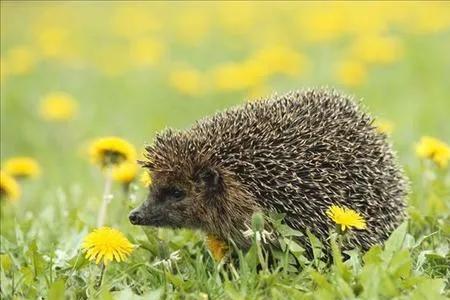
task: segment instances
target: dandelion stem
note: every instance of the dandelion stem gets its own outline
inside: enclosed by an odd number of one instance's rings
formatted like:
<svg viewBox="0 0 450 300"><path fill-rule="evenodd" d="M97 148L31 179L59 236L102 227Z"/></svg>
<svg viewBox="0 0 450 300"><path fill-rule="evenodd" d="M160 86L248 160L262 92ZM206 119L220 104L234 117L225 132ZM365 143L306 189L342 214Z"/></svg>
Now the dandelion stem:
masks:
<svg viewBox="0 0 450 300"><path fill-rule="evenodd" d="M106 267L106 265L102 263L101 272L99 279L96 285L96 287L98 290L101 286L103 282L104 275Z"/></svg>
<svg viewBox="0 0 450 300"><path fill-rule="evenodd" d="M111 189L112 183L111 170L109 167L106 171L105 176L105 181L103 197L101 206L98 214L97 223L97 227L101 227L104 225L106 217L108 204L111 200Z"/></svg>

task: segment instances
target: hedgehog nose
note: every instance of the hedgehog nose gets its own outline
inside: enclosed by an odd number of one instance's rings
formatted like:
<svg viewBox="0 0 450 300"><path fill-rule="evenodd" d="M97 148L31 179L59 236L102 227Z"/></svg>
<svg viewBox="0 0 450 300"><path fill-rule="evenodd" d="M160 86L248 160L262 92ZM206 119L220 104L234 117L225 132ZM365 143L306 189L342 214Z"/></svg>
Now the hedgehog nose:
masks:
<svg viewBox="0 0 450 300"><path fill-rule="evenodd" d="M129 221L130 219L131 224L135 225L139 225L142 221L142 218L139 212L140 211L135 210L131 212L129 216Z"/></svg>

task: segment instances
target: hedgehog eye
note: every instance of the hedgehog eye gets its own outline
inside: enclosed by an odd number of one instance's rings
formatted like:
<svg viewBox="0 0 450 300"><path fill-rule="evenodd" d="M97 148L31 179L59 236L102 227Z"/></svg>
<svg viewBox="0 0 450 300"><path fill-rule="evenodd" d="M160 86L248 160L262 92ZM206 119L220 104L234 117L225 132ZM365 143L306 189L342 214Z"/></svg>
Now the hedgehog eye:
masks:
<svg viewBox="0 0 450 300"><path fill-rule="evenodd" d="M176 188L172 188L170 193L172 197L176 200L180 200L184 198L185 194L181 189Z"/></svg>

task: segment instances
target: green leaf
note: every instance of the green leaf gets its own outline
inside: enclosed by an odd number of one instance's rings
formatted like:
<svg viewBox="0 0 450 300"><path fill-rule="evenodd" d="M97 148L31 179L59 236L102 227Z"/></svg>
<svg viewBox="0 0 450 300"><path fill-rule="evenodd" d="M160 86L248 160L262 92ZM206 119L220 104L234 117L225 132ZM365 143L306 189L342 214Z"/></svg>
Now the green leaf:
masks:
<svg viewBox="0 0 450 300"><path fill-rule="evenodd" d="M174 286L178 288L183 289L185 288L185 283L182 278L173 274L169 272L166 272L165 275L169 282L171 282Z"/></svg>
<svg viewBox="0 0 450 300"><path fill-rule="evenodd" d="M342 278L338 278L340 277L336 278L336 289L343 300L344 299L351 299L355 297L354 293L352 288L347 281Z"/></svg>
<svg viewBox="0 0 450 300"><path fill-rule="evenodd" d="M359 274L362 268L361 261L361 256L360 252L356 249L352 249L354 250L343 251L350 257L344 263L351 268L352 272L355 274Z"/></svg>
<svg viewBox="0 0 450 300"><path fill-rule="evenodd" d="M377 265L381 264L383 260L382 260L381 256L383 252L383 251L380 245L376 245L369 249L369 251L364 254L363 259L364 263L367 265L374 264L372 265Z"/></svg>
<svg viewBox="0 0 450 300"><path fill-rule="evenodd" d="M402 248L403 242L404 242L408 226L408 222L404 222L394 231L386 242L382 256L385 262L386 262L390 261L394 253Z"/></svg>
<svg viewBox="0 0 450 300"><path fill-rule="evenodd" d="M46 263L42 256L38 251L38 246L37 248L36 240L34 240L29 244L29 248L26 254L29 258L31 262L33 269L34 278L36 279L40 274L42 274L45 267Z"/></svg>
<svg viewBox="0 0 450 300"><path fill-rule="evenodd" d="M400 278L404 279L410 276L412 268L412 263L410 255L408 250L406 248L395 253L390 262L387 272L395 277L393 278Z"/></svg>
<svg viewBox="0 0 450 300"><path fill-rule="evenodd" d="M304 253L305 251L306 250L297 243L291 239L283 238L285 245L286 243L287 248L290 252L297 253Z"/></svg>
<svg viewBox="0 0 450 300"><path fill-rule="evenodd" d="M65 289L65 284L64 280L60 279L51 284L51 285L48 292L48 300L55 300L64 299Z"/></svg>
<svg viewBox="0 0 450 300"><path fill-rule="evenodd" d="M4 272L9 272L7 271L11 270L12 265L12 261L9 255L7 254L1 254L0 257L0 261L1 267Z"/></svg>
<svg viewBox="0 0 450 300"><path fill-rule="evenodd" d="M334 292L334 288L332 284L329 282L325 276L318 272L313 270L312 269L310 273L311 277L318 286L318 287L323 288L330 291Z"/></svg>
<svg viewBox="0 0 450 300"><path fill-rule="evenodd" d="M375 264L366 264L363 268L358 278L363 288L361 295L361 299L378 299L378 291L380 286L381 280L381 274L380 267Z"/></svg>
<svg viewBox="0 0 450 300"><path fill-rule="evenodd" d="M425 279L419 283L414 291L411 293L410 298L412 300L432 299L435 300L443 300L447 299L442 293L445 287L445 283L444 279Z"/></svg>
<svg viewBox="0 0 450 300"><path fill-rule="evenodd" d="M23 276L23 280L25 285L31 285L33 281L34 277L33 271L32 271L30 267L22 267L20 270L20 272Z"/></svg>
<svg viewBox="0 0 450 300"><path fill-rule="evenodd" d="M227 299L243 300L246 299L246 298L239 294L239 293L231 282L227 281L224 285L224 291L227 296L228 296Z"/></svg>
<svg viewBox="0 0 450 300"><path fill-rule="evenodd" d="M389 276L384 271L383 269L383 273L379 275L381 275L381 282L379 290L379 293L389 299L391 299L396 296L399 296L400 291L399 282L402 278L396 278L393 276Z"/></svg>
<svg viewBox="0 0 450 300"><path fill-rule="evenodd" d="M77 270L81 269L83 267L89 263L89 260L85 258L85 255L80 251L78 255L69 260L68 263L70 267L70 269Z"/></svg>
<svg viewBox="0 0 450 300"><path fill-rule="evenodd" d="M323 245L318 238L314 235L308 230L307 231L307 235L310 241L313 254L314 260L316 267L318 267L320 263L320 257L321 259L324 255L323 250L322 252L323 246Z"/></svg>

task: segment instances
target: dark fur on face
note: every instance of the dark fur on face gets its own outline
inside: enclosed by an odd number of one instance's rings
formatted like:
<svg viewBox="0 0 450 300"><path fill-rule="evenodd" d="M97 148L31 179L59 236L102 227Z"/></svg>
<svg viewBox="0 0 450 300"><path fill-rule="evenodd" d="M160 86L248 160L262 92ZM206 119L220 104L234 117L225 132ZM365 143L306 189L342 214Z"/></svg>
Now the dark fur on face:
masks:
<svg viewBox="0 0 450 300"><path fill-rule="evenodd" d="M169 130L156 139L156 144L146 147L146 155L147 161L141 163L151 173L152 183L147 199L140 207L131 212L130 220L133 224L162 227L198 229L221 238L225 240L231 238L244 249L249 242L242 237L242 232L250 222L252 214L260 209L251 195L244 187L238 183L231 173L217 165L211 164L211 160L203 153L194 151L191 145L196 142L183 133Z"/></svg>

